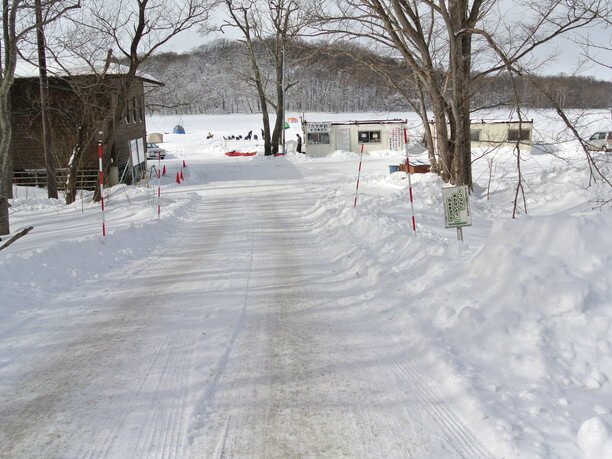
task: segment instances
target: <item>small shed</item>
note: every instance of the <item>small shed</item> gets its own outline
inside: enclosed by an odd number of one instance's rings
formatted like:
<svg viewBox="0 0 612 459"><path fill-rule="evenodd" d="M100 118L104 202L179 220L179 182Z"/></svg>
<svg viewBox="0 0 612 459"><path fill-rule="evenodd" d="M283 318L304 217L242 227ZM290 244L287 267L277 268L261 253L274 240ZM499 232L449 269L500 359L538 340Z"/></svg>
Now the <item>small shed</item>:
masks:
<svg viewBox="0 0 612 459"><path fill-rule="evenodd" d="M533 128L533 120L525 120L521 121L511 120L488 120L482 119L478 121L471 119L470 128L470 139L472 148L514 147L518 142L522 150L531 151ZM435 141L435 124L431 120L432 132Z"/></svg>
<svg viewBox="0 0 612 459"><path fill-rule="evenodd" d="M407 120L394 119L392 120L372 120L337 122L304 122L303 126L306 139L306 154L315 157L326 156L338 150L351 151L359 153L362 147L365 154L380 150L390 150L401 151L403 147L403 131L407 124Z"/></svg>
<svg viewBox="0 0 612 459"><path fill-rule="evenodd" d="M163 143L163 134L161 133L151 133L147 135L147 142L152 143Z"/></svg>
<svg viewBox="0 0 612 459"><path fill-rule="evenodd" d="M178 125L178 124L174 127L173 132L173 134L185 134L185 131L182 125Z"/></svg>
<svg viewBox="0 0 612 459"><path fill-rule="evenodd" d="M531 151L532 142L533 120L516 121L512 120L508 121L492 120L481 120L479 121L471 121L470 128L470 138L472 147L483 147L485 148L495 146L514 147L519 142L520 148L527 151Z"/></svg>

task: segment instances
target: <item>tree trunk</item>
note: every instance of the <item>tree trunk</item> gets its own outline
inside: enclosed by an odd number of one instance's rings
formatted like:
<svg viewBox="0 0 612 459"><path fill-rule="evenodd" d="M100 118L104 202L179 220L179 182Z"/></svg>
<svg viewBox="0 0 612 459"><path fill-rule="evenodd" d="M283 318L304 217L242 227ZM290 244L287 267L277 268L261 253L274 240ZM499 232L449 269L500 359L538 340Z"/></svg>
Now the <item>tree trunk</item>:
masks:
<svg viewBox="0 0 612 459"><path fill-rule="evenodd" d="M10 84L5 91L6 80L4 81L0 93L0 155L1 159L0 170L0 235L10 234L9 221L9 204L8 200L12 193L12 174L13 170L10 159L11 125L9 99Z"/></svg>
<svg viewBox="0 0 612 459"><path fill-rule="evenodd" d="M450 75L452 82L452 91L449 118L451 122L451 130L453 154L451 182L457 185L467 185L472 189L471 162L470 122L471 35L463 32L468 26L468 2L463 0L450 3L449 18L450 53L449 57L450 67Z"/></svg>
<svg viewBox="0 0 612 459"><path fill-rule="evenodd" d="M65 197L67 205L72 204L76 199L78 177L78 173L84 152L86 142L85 142L84 138L86 130L84 126L80 126L79 129L77 144L74 148L73 153L70 158L68 165L68 171L66 181L66 192Z"/></svg>
<svg viewBox="0 0 612 459"><path fill-rule="evenodd" d="M282 138L284 126L285 113L284 112L284 66L282 38L278 37L276 39L275 49L276 91L277 96L276 111L276 120L274 128L272 142L275 154L279 152L279 147L282 143Z"/></svg>
<svg viewBox="0 0 612 459"><path fill-rule="evenodd" d="M470 127L471 123L470 117L471 113L470 106L470 71L471 35L463 35L461 38L461 52L460 56L461 60L459 67L459 75L457 76L459 93L457 103L457 121L456 132L455 155L457 159L457 167L455 181L456 185L466 185L472 190L471 155Z"/></svg>
<svg viewBox="0 0 612 459"><path fill-rule="evenodd" d="M36 29L40 88L40 100L42 141L43 153L45 161L48 198L58 199L58 195L55 157L50 150L49 136L47 118L48 83L46 62L44 33L42 23L43 19L42 14L41 0L35 0Z"/></svg>

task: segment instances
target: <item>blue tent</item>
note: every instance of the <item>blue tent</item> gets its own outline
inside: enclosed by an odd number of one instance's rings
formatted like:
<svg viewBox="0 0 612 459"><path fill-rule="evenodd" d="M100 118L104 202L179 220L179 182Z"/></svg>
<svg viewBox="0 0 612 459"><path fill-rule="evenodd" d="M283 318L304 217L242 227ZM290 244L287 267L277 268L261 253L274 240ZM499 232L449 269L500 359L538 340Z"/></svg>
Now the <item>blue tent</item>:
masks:
<svg viewBox="0 0 612 459"><path fill-rule="evenodd" d="M179 125L176 125L173 130L173 133L176 134L185 134L185 130L184 130L183 126Z"/></svg>

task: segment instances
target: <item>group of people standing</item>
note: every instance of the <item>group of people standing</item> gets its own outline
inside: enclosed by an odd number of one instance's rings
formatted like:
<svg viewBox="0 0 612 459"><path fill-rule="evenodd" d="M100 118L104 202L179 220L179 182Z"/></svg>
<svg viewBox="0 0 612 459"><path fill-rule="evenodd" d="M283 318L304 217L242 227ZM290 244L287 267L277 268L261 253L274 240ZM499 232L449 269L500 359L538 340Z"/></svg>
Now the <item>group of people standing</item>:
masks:
<svg viewBox="0 0 612 459"><path fill-rule="evenodd" d="M223 140L258 140L258 135L253 133L252 129L244 137L241 135L234 136L236 135L223 136ZM300 134L296 132L296 138L297 144L296 151L299 153L304 153L302 150L302 138ZM265 132L262 128L261 133L262 140L265 136ZM208 133L207 140L213 137L213 133Z"/></svg>

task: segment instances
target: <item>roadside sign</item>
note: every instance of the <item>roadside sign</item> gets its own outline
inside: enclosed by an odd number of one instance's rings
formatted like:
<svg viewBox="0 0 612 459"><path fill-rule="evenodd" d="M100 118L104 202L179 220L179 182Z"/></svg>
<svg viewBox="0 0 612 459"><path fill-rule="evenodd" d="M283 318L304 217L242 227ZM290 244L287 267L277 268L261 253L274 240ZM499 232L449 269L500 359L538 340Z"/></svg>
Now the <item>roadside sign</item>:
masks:
<svg viewBox="0 0 612 459"><path fill-rule="evenodd" d="M468 187L464 185L464 186L442 188L442 194L445 218L445 228L459 228L472 225L471 215L469 205L469 198Z"/></svg>

